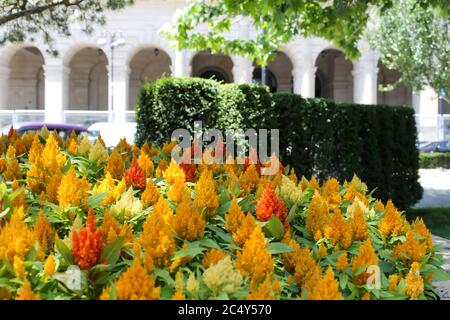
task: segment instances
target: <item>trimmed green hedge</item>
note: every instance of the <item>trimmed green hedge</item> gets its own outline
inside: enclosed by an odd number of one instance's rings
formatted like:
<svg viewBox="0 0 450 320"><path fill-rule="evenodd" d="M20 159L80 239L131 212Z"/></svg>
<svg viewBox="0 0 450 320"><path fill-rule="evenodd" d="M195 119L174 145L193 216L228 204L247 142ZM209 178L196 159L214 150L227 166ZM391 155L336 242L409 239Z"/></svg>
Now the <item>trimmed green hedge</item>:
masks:
<svg viewBox="0 0 450 320"><path fill-rule="evenodd" d="M144 86L141 91L137 112L137 133L136 140L140 145L147 140L160 142L168 140L172 131L178 128L185 128L192 130L194 120L203 120L203 128L236 129L280 128L280 156L283 162L294 167L298 173L309 178L314 175L322 181L329 177L335 177L341 181L351 179L355 173L373 189L377 188L374 195L384 200L393 199L398 207L407 209L421 199L423 190L418 182L419 156L415 145L417 134L413 109L406 107L374 106L340 103L323 99L304 99L294 94L270 94L267 87L251 84L242 85L232 84L220 84L214 81L194 78L166 78Z"/></svg>
<svg viewBox="0 0 450 320"><path fill-rule="evenodd" d="M450 169L450 153L420 153L420 168L429 169L439 168Z"/></svg>

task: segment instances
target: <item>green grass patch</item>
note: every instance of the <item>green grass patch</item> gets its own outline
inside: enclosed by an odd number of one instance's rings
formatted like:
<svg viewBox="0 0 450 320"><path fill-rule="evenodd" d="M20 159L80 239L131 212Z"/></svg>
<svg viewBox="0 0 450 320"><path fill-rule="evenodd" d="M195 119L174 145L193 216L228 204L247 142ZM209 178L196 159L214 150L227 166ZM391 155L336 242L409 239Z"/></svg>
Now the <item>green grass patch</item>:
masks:
<svg viewBox="0 0 450 320"><path fill-rule="evenodd" d="M450 208L419 208L417 209L410 209L408 212L407 217L409 221L413 221L418 217L422 218L427 226L433 234L450 240Z"/></svg>

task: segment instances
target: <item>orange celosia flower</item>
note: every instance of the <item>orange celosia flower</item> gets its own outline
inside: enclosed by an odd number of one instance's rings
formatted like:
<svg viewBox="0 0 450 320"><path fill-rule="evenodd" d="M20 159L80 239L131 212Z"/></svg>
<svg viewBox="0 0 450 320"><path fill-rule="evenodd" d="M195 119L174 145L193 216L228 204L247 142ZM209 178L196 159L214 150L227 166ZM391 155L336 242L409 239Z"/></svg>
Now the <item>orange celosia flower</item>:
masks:
<svg viewBox="0 0 450 320"><path fill-rule="evenodd" d="M148 275L144 267L142 266L139 254L135 254L135 257L132 266L122 273L118 280L114 283L116 291L116 300L155 300L160 298L160 287L155 286L153 275ZM108 300L110 295L110 288L105 288L100 298L102 300Z"/></svg>
<svg viewBox="0 0 450 320"><path fill-rule="evenodd" d="M421 218L417 220L412 224L412 231L416 234L424 238L423 239L423 240L426 244L429 250L432 250L433 246L433 241L431 232L429 231L424 222Z"/></svg>
<svg viewBox="0 0 450 320"><path fill-rule="evenodd" d="M336 264L336 269L341 272L342 272L348 267L347 252L344 251L338 258Z"/></svg>
<svg viewBox="0 0 450 320"><path fill-rule="evenodd" d="M403 229L404 222L399 211L396 209L391 200L389 200L386 205L385 209L385 213L384 217L380 221L378 227L380 231L385 237L391 236L395 236L400 235Z"/></svg>
<svg viewBox="0 0 450 320"><path fill-rule="evenodd" d="M211 170L205 169L201 174L199 179L196 184L195 189L195 196L194 205L200 208L205 208L205 212L207 216L211 216L215 214L216 210L219 206L219 197L217 194L217 185L213 178Z"/></svg>
<svg viewBox="0 0 450 320"><path fill-rule="evenodd" d="M44 253L47 252L52 247L54 242L55 232L46 217L43 210L41 209L37 217L36 221L34 225L34 232Z"/></svg>
<svg viewBox="0 0 450 320"><path fill-rule="evenodd" d="M244 299L249 300L276 300L280 293L280 289L278 280L275 276L273 283L269 274L263 282L256 286L250 289L250 294Z"/></svg>
<svg viewBox="0 0 450 320"><path fill-rule="evenodd" d="M406 239L403 243L399 244L395 247L393 251L393 255L405 263L408 262L420 262L422 258L426 255L427 242L420 242L414 235L412 231L408 231L406 235Z"/></svg>
<svg viewBox="0 0 450 320"><path fill-rule="evenodd" d="M239 187L244 190L245 194L249 194L256 189L259 184L259 174L254 164L250 164L243 174L242 173L239 179Z"/></svg>
<svg viewBox="0 0 450 320"><path fill-rule="evenodd" d="M119 153L123 153L124 155L125 158L126 156L126 154L130 152L132 149L131 145L127 142L125 137L122 137L116 147Z"/></svg>
<svg viewBox="0 0 450 320"><path fill-rule="evenodd" d="M361 208L359 204L356 204L355 210L353 214L353 217L351 221L351 228L353 232L353 238L356 240L365 240L368 236L368 227Z"/></svg>
<svg viewBox="0 0 450 320"><path fill-rule="evenodd" d="M242 274L250 276L251 280L251 285L254 285L263 280L267 275L272 274L274 267L274 261L271 255L267 250L266 240L260 226L258 224L247 241L244 245L243 250L238 252L237 255L236 268L240 270Z"/></svg>
<svg viewBox="0 0 450 320"><path fill-rule="evenodd" d="M172 151L172 150L177 144L177 140L173 140L169 143L164 143L162 149L162 151L168 155L170 155Z"/></svg>
<svg viewBox="0 0 450 320"><path fill-rule="evenodd" d="M328 220L328 207L327 203L320 194L316 192L311 201L309 205L306 220L306 229L312 233L315 237L316 242L318 240L316 236L318 231L322 235L324 232L325 226Z"/></svg>
<svg viewBox="0 0 450 320"><path fill-rule="evenodd" d="M15 179L21 179L22 177L22 173L20 168L19 163L16 157L16 151L14 147L10 145L8 149L7 156L7 164L6 169L3 174L6 180L8 181L12 181Z"/></svg>
<svg viewBox="0 0 450 320"><path fill-rule="evenodd" d="M47 259L44 265L44 274L49 277L52 277L54 274L56 270L55 267L55 260L53 255L51 253L47 258Z"/></svg>
<svg viewBox="0 0 450 320"><path fill-rule="evenodd" d="M173 160L170 163L170 164L166 170L164 171L163 176L164 179L167 184L172 185L178 183L184 183L185 181L185 176L184 172L177 163Z"/></svg>
<svg viewBox="0 0 450 320"><path fill-rule="evenodd" d="M110 243L114 241L119 237L124 236L126 242L132 242L133 236L131 230L127 225L121 226L119 222L111 215L108 209L106 209L100 231L102 235L102 238L105 243Z"/></svg>
<svg viewBox="0 0 450 320"><path fill-rule="evenodd" d="M132 162L129 168L125 171L124 176L127 186L134 186L142 190L144 190L144 189L146 185L146 177L145 173L139 166L135 157L133 155Z"/></svg>
<svg viewBox="0 0 450 320"><path fill-rule="evenodd" d="M141 196L141 199L145 206L150 206L156 203L160 197L161 195L153 180L149 179L148 181L145 189Z"/></svg>
<svg viewBox="0 0 450 320"><path fill-rule="evenodd" d="M150 158L146 153L141 153L137 161L141 169L145 172L146 176L146 177L150 177L153 175L154 167L153 161Z"/></svg>
<svg viewBox="0 0 450 320"><path fill-rule="evenodd" d="M228 256L225 252L219 249L212 249L208 250L203 258L202 263L205 269L213 265L222 260Z"/></svg>
<svg viewBox="0 0 450 320"><path fill-rule="evenodd" d="M318 256L323 259L324 258L328 255L327 249L325 245L324 246L324 242L321 242L318 249Z"/></svg>
<svg viewBox="0 0 450 320"><path fill-rule="evenodd" d="M16 300L40 300L40 295L37 293L33 293L31 286L28 280L26 278L21 288L19 293L16 297Z"/></svg>
<svg viewBox="0 0 450 320"><path fill-rule="evenodd" d="M373 265L378 265L378 258L372 245L370 238L369 238L362 244L360 244L359 249L358 255L353 258L352 263L352 272L355 272L359 267L364 265L368 266ZM357 284L366 284L367 279L370 275L366 272L364 272L354 278L354 282Z"/></svg>
<svg viewBox="0 0 450 320"><path fill-rule="evenodd" d="M14 209L10 219L0 230L0 260L6 258L13 263L15 255L22 260L25 260L26 255L36 242L37 241L35 233L24 223L24 210L22 206Z"/></svg>
<svg viewBox="0 0 450 320"><path fill-rule="evenodd" d="M198 238L203 236L205 225L205 221L202 216L198 209L192 205L189 197L184 196L181 202L176 209L176 213L173 220L173 226L174 230L180 238L185 240L192 241Z"/></svg>
<svg viewBox="0 0 450 320"><path fill-rule="evenodd" d="M411 300L417 300L420 296L424 290L424 283L423 279L420 275L420 265L418 262L414 262L411 266L410 272L408 274L405 278L405 293L409 296Z"/></svg>
<svg viewBox="0 0 450 320"><path fill-rule="evenodd" d="M286 233L284 238L283 238L282 242L286 244L293 249L295 250L292 252L283 253L282 255L285 268L288 272L294 272L295 270L295 266L297 262L297 257L299 256L301 249L300 245L293 239L290 238L289 233Z"/></svg>
<svg viewBox="0 0 450 320"><path fill-rule="evenodd" d="M295 259L295 276L299 287L305 290L310 291L311 287L314 287L315 282L320 278L322 270L320 265L313 259L310 251L308 248L304 248L297 251Z"/></svg>
<svg viewBox="0 0 450 320"><path fill-rule="evenodd" d="M257 218L261 221L268 221L272 215L276 215L280 220L282 222L284 222L287 216L287 210L282 199L276 195L271 183L269 182L266 187L263 193L257 202L256 209L256 214Z"/></svg>
<svg viewBox="0 0 450 320"><path fill-rule="evenodd" d="M171 300L177 301L186 300L186 298L184 294L181 290L177 289L173 295L172 294Z"/></svg>
<svg viewBox="0 0 450 320"><path fill-rule="evenodd" d="M96 229L96 223L92 207L88 212L86 223L86 227L81 228L79 231L74 231L72 234L72 254L75 263L82 269L88 269L97 264L101 256L103 249L104 244L103 244L101 231Z"/></svg>
<svg viewBox="0 0 450 320"><path fill-rule="evenodd" d="M233 235L233 241L237 244L242 247L250 237L254 229L256 228L257 224L253 216L249 213L247 213L241 225Z"/></svg>
<svg viewBox="0 0 450 320"><path fill-rule="evenodd" d="M86 181L86 177L84 176L80 179L76 177L75 169L72 164L69 170L66 175L64 175L58 188L58 198L59 204L62 208L66 208L70 206L79 206L86 207L88 203L88 192L90 189L90 184Z"/></svg>
<svg viewBox="0 0 450 320"><path fill-rule="evenodd" d="M343 297L339 290L339 282L335 279L333 269L329 266L324 276L321 276L314 287L309 289L313 289L308 292L309 296L307 297L312 300L343 300Z"/></svg>
<svg viewBox="0 0 450 320"><path fill-rule="evenodd" d="M375 205L374 208L375 211L385 211L385 207L382 201L378 200L377 200Z"/></svg>
<svg viewBox="0 0 450 320"><path fill-rule="evenodd" d="M325 228L325 235L330 241L333 245L335 245L342 239L343 239L345 233L348 227L346 222L339 209L335 209L334 212L329 221L329 223Z"/></svg>
<svg viewBox="0 0 450 320"><path fill-rule="evenodd" d="M225 216L225 220L226 222L225 227L229 233L234 234L232 233L236 233L245 218L245 215L238 204L236 198L233 198L233 199L230 206L229 211Z"/></svg>
<svg viewBox="0 0 450 320"><path fill-rule="evenodd" d="M124 166L122 158L116 148L114 148L110 156L107 164L105 168L105 173L108 172L112 175L113 178L119 180L122 178L124 171Z"/></svg>
<svg viewBox="0 0 450 320"><path fill-rule="evenodd" d="M388 281L389 285L388 286L388 291L394 292L397 291L397 286L400 279L401 278L399 274L392 274L394 275L390 275Z"/></svg>
<svg viewBox="0 0 450 320"><path fill-rule="evenodd" d="M188 195L190 197L191 190L190 192L190 190L185 183L181 181L177 181L176 183L172 185L167 193L168 199L172 201L177 203L181 202L184 195Z"/></svg>
<svg viewBox="0 0 450 320"><path fill-rule="evenodd" d="M290 173L288 177L296 184L298 183L298 179L294 168L291 168Z"/></svg>
<svg viewBox="0 0 450 320"><path fill-rule="evenodd" d="M175 240L172 235L172 231L169 222L172 211L163 198L161 197L160 199L153 209L152 213L148 216L144 224L142 233L140 239L140 243L145 251L144 262L145 267L150 271L155 267L168 265L170 256L175 252L176 248Z"/></svg>

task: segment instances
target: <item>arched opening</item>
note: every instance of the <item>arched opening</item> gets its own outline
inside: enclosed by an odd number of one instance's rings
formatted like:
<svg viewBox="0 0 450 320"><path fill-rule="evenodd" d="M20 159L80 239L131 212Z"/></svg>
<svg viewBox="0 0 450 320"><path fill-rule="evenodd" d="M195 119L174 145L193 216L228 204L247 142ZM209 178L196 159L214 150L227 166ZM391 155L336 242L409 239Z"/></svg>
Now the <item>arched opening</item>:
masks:
<svg viewBox="0 0 450 320"><path fill-rule="evenodd" d="M108 60L103 50L93 47L88 47L78 51L72 58L69 65L70 70L69 91L69 103L68 108L71 110L83 110L108 111L108 94L109 90L108 79Z"/></svg>
<svg viewBox="0 0 450 320"><path fill-rule="evenodd" d="M208 50L198 52L193 58L192 61L192 76L197 77L208 79L212 79L226 83L229 83L233 82L233 75L232 73L233 63L231 59L228 55L218 54L213 54Z"/></svg>
<svg viewBox="0 0 450 320"><path fill-rule="evenodd" d="M274 60L271 61L266 68L266 85L269 86L271 92L293 92L293 78L292 74L293 66L291 61L285 53L281 52L277 52ZM256 82L261 83L261 67L255 64L254 63L253 81Z"/></svg>
<svg viewBox="0 0 450 320"><path fill-rule="evenodd" d="M400 105L412 107L412 92L409 88L402 84L397 85L393 91L385 91L379 90L381 86L386 86L397 82L401 75L399 71L395 70L388 69L380 60L378 66L378 80L377 84L378 90L377 100L378 104L400 106Z"/></svg>
<svg viewBox="0 0 450 320"><path fill-rule="evenodd" d="M132 58L129 65L130 67L129 96L129 104L128 108L132 110L136 104L138 99L141 86L145 83L152 82L164 76L171 74L171 60L168 54L164 51L155 47L148 47L137 52Z"/></svg>
<svg viewBox="0 0 450 320"><path fill-rule="evenodd" d="M42 54L38 48L34 47L27 47L19 50L12 56L10 63L9 88L8 95L8 107L15 109L19 109L40 110L44 109L45 103L45 80L43 67L45 62Z"/></svg>
<svg viewBox="0 0 450 320"><path fill-rule="evenodd" d="M329 49L321 52L318 57L315 64L317 68L316 75L316 84L320 82L320 90L316 90L316 97L330 99L341 102L353 102L353 78L352 74L353 66L351 61L347 60L344 53L335 49Z"/></svg>

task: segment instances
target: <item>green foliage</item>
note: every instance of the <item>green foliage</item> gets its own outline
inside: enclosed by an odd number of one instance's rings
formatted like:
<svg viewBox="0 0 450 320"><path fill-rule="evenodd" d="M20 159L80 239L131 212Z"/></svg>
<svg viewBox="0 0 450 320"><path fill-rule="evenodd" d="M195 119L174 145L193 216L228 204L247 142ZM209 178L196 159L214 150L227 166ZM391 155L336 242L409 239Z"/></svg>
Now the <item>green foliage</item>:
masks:
<svg viewBox="0 0 450 320"><path fill-rule="evenodd" d="M91 33L95 24L105 25L104 11L108 9L115 10L121 9L127 5L132 4L135 0L110 0L106 1L86 0L70 0L58 1L54 0L36 1L1 0L0 3L0 25L3 29L0 33L0 45L8 41L13 42L30 41L34 40L35 35L42 36L43 40L50 45L49 49L54 55L58 52L52 47L53 37L55 32L65 36L71 36L69 20L80 24L83 32Z"/></svg>
<svg viewBox="0 0 450 320"><path fill-rule="evenodd" d="M439 168L450 169L450 153L420 153L420 168L427 169L432 169Z"/></svg>
<svg viewBox="0 0 450 320"><path fill-rule="evenodd" d="M304 99L294 94L270 94L266 87L255 85L220 84L212 80L176 78L168 78L143 86L137 109L137 120L138 124L136 140L139 144L149 141L163 142L169 138L174 129L185 128L192 132L194 120L204 120L203 128L234 129L279 129L280 157L283 163L289 163L297 173L309 178L313 175L322 181L330 177L334 177L341 181L350 180L355 173L372 189L376 188L374 195L384 200L393 199L398 207L406 209L416 203L422 196L422 189L418 181L418 152L415 145L417 135L413 109L406 107L380 106L370 106L336 102L323 99Z"/></svg>
<svg viewBox="0 0 450 320"><path fill-rule="evenodd" d="M450 8L448 1L441 1L442 6L437 6L448 11L439 10L425 5L419 6L417 0L397 0L391 8L385 11L372 28L368 28L367 37L373 49L380 53L380 57L388 69L402 70L401 76L395 83L383 85L382 89L387 91L395 89L398 84L403 83L414 90L420 90L428 86L434 89L437 94L443 89L448 100L450 87L450 39L449 35L450 23L448 16ZM434 4L439 5L437 0Z"/></svg>

